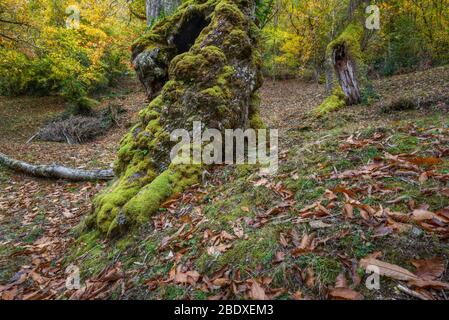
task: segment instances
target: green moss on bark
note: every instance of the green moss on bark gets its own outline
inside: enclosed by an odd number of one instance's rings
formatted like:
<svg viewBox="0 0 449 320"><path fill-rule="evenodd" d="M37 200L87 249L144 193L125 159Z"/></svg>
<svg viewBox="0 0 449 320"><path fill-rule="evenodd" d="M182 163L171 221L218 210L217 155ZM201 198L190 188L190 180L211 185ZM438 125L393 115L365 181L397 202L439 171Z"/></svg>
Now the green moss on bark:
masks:
<svg viewBox="0 0 449 320"><path fill-rule="evenodd" d="M327 54L329 61L332 61L334 52L338 47L344 47L346 51L346 54L353 63L355 70L355 75L361 90L362 97L366 95L366 88L370 88L370 82L367 77L366 66L364 62L361 46L364 30L361 25L353 23L348 26L340 35L327 46ZM348 98L343 91L341 86L338 81L334 81L334 86L332 94L323 101L323 103L314 110L314 114L319 117L344 107L347 103ZM338 77L334 69L334 78L338 78Z"/></svg>
<svg viewBox="0 0 449 320"><path fill-rule="evenodd" d="M160 203L172 195L198 182L202 167L191 165L172 165L170 159L170 152L175 143L170 141L170 132L176 129L192 130L193 122L200 121L208 128L226 129L254 127L259 128L264 126L259 116L256 93L262 82L260 54L251 16L254 6L254 1L212 0L193 0L183 3L174 14L161 21L133 44L133 64L152 101L140 113L140 120L122 139L114 166L118 179L106 190L95 199L93 216L89 220L101 232L110 236L122 233L137 225L144 223L159 208ZM190 23L202 24L207 23L186 53L181 51L181 46L176 39Z"/></svg>
<svg viewBox="0 0 449 320"><path fill-rule="evenodd" d="M186 188L198 182L198 178L200 174L200 166L196 165L172 165L171 167L156 177L151 183L140 189L138 193L123 207L124 217L134 223L145 223L151 215L158 211L161 203L173 194L181 192Z"/></svg>
<svg viewBox="0 0 449 320"><path fill-rule="evenodd" d="M344 45L348 48L349 54L352 58L356 60L357 63L363 63L363 56L361 48L361 44L363 37L363 27L358 24L350 24L340 35L327 46L327 54L332 56L332 51L339 46Z"/></svg>
<svg viewBox="0 0 449 320"><path fill-rule="evenodd" d="M324 100L324 101L319 107L315 109L315 115L319 117L323 116L328 113L339 109L344 107L346 105L345 96L340 86L337 86L334 90L332 94Z"/></svg>

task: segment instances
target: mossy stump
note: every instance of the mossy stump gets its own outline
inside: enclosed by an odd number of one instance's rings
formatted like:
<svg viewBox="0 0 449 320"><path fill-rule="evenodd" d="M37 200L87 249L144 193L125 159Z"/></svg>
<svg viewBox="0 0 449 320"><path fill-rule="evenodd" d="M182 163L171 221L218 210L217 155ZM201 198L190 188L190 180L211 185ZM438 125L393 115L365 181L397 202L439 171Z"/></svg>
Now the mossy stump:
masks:
<svg viewBox="0 0 449 320"><path fill-rule="evenodd" d="M177 128L192 131L193 121L201 121L204 127L222 130L254 127L260 124L259 118L257 93L262 81L260 69L261 59L257 44L258 30L253 20L255 2L251 0L194 0L183 3L173 15L155 24L152 29L135 42L132 47L133 65L150 101L149 105L140 112L140 120L122 139L113 168L118 178L112 185L94 200L94 211L87 223L109 236L117 235L147 221L159 208L162 201L191 185L197 183L202 169L200 165L173 165L170 160L170 150L176 142L170 141L170 133Z"/></svg>
<svg viewBox="0 0 449 320"><path fill-rule="evenodd" d="M337 81L333 81L333 85L332 92L314 112L319 116L325 115L330 112L341 108L347 105L353 105L361 103L364 88L367 84L366 68L363 62L361 45L363 38L363 28L355 23L349 25L337 38L328 45L327 50L327 60L333 69L333 75Z"/></svg>
<svg viewBox="0 0 449 320"><path fill-rule="evenodd" d="M358 77L356 72L357 66L355 59L351 55L348 44L345 42L335 44L332 50L332 60L336 75L341 89L344 94L346 101L347 105L352 105L357 104L361 102L361 91L359 82Z"/></svg>

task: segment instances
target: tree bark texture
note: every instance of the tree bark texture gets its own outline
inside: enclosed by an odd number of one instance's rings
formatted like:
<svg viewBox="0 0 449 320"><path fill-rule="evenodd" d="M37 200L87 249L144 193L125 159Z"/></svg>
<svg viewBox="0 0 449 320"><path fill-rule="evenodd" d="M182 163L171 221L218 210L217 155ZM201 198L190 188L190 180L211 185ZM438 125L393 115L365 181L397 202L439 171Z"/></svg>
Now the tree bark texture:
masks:
<svg viewBox="0 0 449 320"><path fill-rule="evenodd" d="M262 83L261 70L261 56L258 50L258 29L254 21L255 2L251 0L192 0L182 4L174 14L158 22L132 46L132 63L150 101L149 105L140 112L140 120L122 140L114 167L118 178L110 188L98 196L94 202L95 211L87 223L110 236L127 231L129 227L147 221L159 208L160 203L172 195L199 181L201 165L175 165L171 163L170 152L176 142L170 141L170 133L177 129L185 129L191 133L194 121L200 121L204 128L211 128L219 130L257 128L263 127L258 110L259 100L257 92Z"/></svg>
<svg viewBox="0 0 449 320"><path fill-rule="evenodd" d="M357 77L356 68L357 68L355 60L349 55L347 45L343 43L337 46L333 49L332 58L334 69L338 80L342 90L346 97L347 103L348 105L352 105L357 104L361 102L361 94L359 82Z"/></svg>

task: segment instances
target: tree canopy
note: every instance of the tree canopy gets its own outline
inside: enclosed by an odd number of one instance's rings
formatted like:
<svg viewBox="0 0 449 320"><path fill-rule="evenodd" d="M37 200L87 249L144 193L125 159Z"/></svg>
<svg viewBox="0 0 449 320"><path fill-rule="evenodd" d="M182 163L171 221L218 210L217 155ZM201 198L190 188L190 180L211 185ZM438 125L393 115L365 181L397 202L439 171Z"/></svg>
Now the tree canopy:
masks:
<svg viewBox="0 0 449 320"><path fill-rule="evenodd" d="M87 96L101 87L105 87L129 70L129 41L144 29L144 24L133 16L126 0L82 0L73 2L64 0L5 0L0 6L0 94L15 95L20 94L60 94L81 111L96 103Z"/></svg>

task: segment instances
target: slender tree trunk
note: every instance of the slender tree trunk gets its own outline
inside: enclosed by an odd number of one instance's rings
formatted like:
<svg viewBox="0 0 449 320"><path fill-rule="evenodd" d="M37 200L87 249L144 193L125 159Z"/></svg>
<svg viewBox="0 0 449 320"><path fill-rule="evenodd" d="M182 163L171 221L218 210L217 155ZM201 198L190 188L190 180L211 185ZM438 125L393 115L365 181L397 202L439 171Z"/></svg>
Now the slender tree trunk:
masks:
<svg viewBox="0 0 449 320"><path fill-rule="evenodd" d="M146 9L147 25L149 25L157 18L161 17L162 14L166 14L168 15L172 13L179 6L180 2L180 0L146 0Z"/></svg>
<svg viewBox="0 0 449 320"><path fill-rule="evenodd" d="M326 54L324 66L325 74L325 78L326 82L325 86L326 92L326 96L330 96L331 95L334 88L334 70L331 56L328 54ZM336 30L336 8L334 8L332 12L332 26L331 30L329 34L329 39L331 43L335 38Z"/></svg>
<svg viewBox="0 0 449 320"><path fill-rule="evenodd" d="M327 57L325 63L325 68L326 86L325 90L327 96L331 95L334 88L334 69L332 61L333 60L329 57Z"/></svg>

